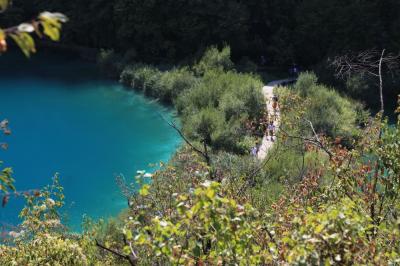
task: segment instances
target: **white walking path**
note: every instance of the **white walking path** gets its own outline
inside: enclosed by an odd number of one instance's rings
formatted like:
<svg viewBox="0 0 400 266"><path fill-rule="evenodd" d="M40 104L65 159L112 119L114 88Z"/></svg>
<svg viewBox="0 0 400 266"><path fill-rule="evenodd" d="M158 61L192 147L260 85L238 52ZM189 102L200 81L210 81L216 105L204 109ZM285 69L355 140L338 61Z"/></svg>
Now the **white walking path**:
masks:
<svg viewBox="0 0 400 266"><path fill-rule="evenodd" d="M272 81L262 88L262 92L266 101L268 114L270 115L274 113L274 111L272 105L273 101L272 100L274 88L280 85L287 84L295 81L297 79L282 79L284 80L280 80ZM260 146L257 154L257 158L260 160L264 160L266 157L268 152L272 147L274 143L267 135L264 135ZM274 122L275 128L275 135L277 131L278 131L280 123L280 111L276 113L276 117Z"/></svg>

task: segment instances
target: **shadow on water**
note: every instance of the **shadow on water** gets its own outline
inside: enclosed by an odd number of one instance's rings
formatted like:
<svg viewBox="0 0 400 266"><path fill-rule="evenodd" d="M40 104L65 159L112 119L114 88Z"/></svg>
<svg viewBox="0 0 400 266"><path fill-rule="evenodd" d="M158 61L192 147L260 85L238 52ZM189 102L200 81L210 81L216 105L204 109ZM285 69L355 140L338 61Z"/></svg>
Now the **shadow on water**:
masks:
<svg viewBox="0 0 400 266"><path fill-rule="evenodd" d="M48 80L70 84L81 83L86 81L90 82L94 80L104 79L104 74L103 77L94 63L81 60L75 53L71 52L56 53L51 51L42 50L28 58L15 48L15 49L0 56L0 78L4 79L10 76L14 79L17 78L23 79L28 77L31 78Z"/></svg>

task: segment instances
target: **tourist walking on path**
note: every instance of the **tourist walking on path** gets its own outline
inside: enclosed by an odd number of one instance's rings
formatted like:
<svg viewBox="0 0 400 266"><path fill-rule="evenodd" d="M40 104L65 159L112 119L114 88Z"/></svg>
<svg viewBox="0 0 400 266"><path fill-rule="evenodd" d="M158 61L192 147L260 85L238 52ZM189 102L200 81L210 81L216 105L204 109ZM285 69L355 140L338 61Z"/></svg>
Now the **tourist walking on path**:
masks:
<svg viewBox="0 0 400 266"><path fill-rule="evenodd" d="M270 140L273 141L274 141L275 126L273 121L270 121L270 125L269 123L268 128L267 139L269 134L270 137Z"/></svg>
<svg viewBox="0 0 400 266"><path fill-rule="evenodd" d="M251 155L255 157L257 156L258 151L257 146L254 146L251 150Z"/></svg>
<svg viewBox="0 0 400 266"><path fill-rule="evenodd" d="M260 160L264 160L266 157L269 150L273 147L274 143L274 136L275 136L280 124L280 115L278 100L276 106L276 112L279 112L279 114L276 114L274 120L271 116L273 115L274 111L272 99L274 95L274 88L280 85L284 84L288 84L295 81L295 78L290 78L288 79L278 80L270 82L262 88L262 92L266 101L268 114L270 114L269 120L273 120L272 125L269 123L266 131L262 132L268 134L263 134L263 138L258 151L257 158ZM268 126L272 130L272 136L268 136L270 132L268 131Z"/></svg>
<svg viewBox="0 0 400 266"><path fill-rule="evenodd" d="M273 95L272 100L273 116L273 120L275 121L277 117L277 114L279 110L278 97L275 95Z"/></svg>

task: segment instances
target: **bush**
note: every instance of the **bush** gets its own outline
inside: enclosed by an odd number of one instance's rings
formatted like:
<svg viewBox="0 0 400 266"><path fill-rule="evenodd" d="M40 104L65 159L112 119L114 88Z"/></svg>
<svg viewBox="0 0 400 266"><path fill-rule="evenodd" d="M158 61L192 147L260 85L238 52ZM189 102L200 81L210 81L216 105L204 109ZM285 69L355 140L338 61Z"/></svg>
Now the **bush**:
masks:
<svg viewBox="0 0 400 266"><path fill-rule="evenodd" d="M246 135L246 131L244 126L247 119L258 119L263 113L265 109L265 101L261 92L262 82L254 76L246 74L240 74L233 71L224 72L219 70L213 70L205 73L201 81L188 91L180 96L176 104L177 109L183 119L184 131L196 139L204 134L198 132L199 128L194 125L198 125L199 114L202 114L202 110L213 110L214 115L218 117L218 123L214 124L213 131L210 135L210 139L207 143L214 148L243 153L247 152L240 143Z"/></svg>
<svg viewBox="0 0 400 266"><path fill-rule="evenodd" d="M224 122L223 114L216 109L211 107L202 109L195 114L192 115L189 120L184 120L184 130L191 138L196 139L203 141L208 145L212 145L218 137L217 129L222 127Z"/></svg>
<svg viewBox="0 0 400 266"><path fill-rule="evenodd" d="M135 64L126 67L120 76L120 81L124 84L142 91L147 95L158 98L165 102L174 104L183 121L183 129L193 140L204 141L215 149L224 149L241 153L246 153L248 147L241 142L247 133L244 126L246 119L258 119L265 111L265 101L261 91L262 83L255 75L245 74L240 74L234 71L226 71L234 67L230 57L230 47L225 47L220 51L215 47L210 47L198 64L194 66L195 72L201 76L196 76L187 68L179 68L163 71L149 65Z"/></svg>
<svg viewBox="0 0 400 266"><path fill-rule="evenodd" d="M147 95L156 97L158 92L157 87L158 81L161 76L161 72L157 68L147 65L138 64L134 65L127 66L123 71L120 76L120 81L124 84L136 89L143 91Z"/></svg>
<svg viewBox="0 0 400 266"><path fill-rule="evenodd" d="M160 78L156 87L159 91L157 94L159 98L166 102L172 102L172 103L176 101L179 95L185 91L190 89L198 83L198 79L186 68L181 68L179 69L175 69L168 71L163 72Z"/></svg>
<svg viewBox="0 0 400 266"><path fill-rule="evenodd" d="M216 70L227 71L233 69L234 65L231 59L231 50L229 46L225 46L221 51L216 47L212 47L208 48L199 62L193 67L196 74L199 75L204 75L208 71L212 70Z"/></svg>
<svg viewBox="0 0 400 266"><path fill-rule="evenodd" d="M21 212L20 216L22 223L12 231L8 233L11 238L9 245L4 245L0 242L0 265L91 265L96 261L95 256L96 250L89 236L85 234L70 234L62 224L59 213L60 209L64 204L64 199L63 188L59 185L58 176L55 176L52 185L48 186L32 195L26 194L26 205Z"/></svg>
<svg viewBox="0 0 400 266"><path fill-rule="evenodd" d="M269 241L267 232L259 232L259 228L265 225L259 218L259 213L249 204L242 206L232 199L220 196L221 192L220 183L207 181L201 185L197 187L192 194L185 193L176 195L171 205L170 215L162 217L149 217L150 219L142 219L140 215L135 217L139 219L127 223L125 229L126 238L133 241L135 247L141 247L144 257L152 257L153 261L163 265L170 263L180 265L194 265L198 264L217 265L258 265L272 261L272 256L268 249L263 248ZM142 216L146 215L144 210Z"/></svg>
<svg viewBox="0 0 400 266"><path fill-rule="evenodd" d="M142 91L147 95L160 99L164 102L170 103L174 103L180 94L189 89L193 86L198 83L198 79L187 68L175 69L168 71L161 71L154 67L149 65L137 64L130 65L123 70L120 76L120 82L131 87Z"/></svg>
<svg viewBox="0 0 400 266"><path fill-rule="evenodd" d="M372 221L366 212L357 206L355 202L347 198L343 198L340 202L321 206L317 213L309 207L306 213L295 217L290 222L293 226L293 230L285 232L282 236L282 241L289 251L286 258L289 264L329 265L339 263L343 265L359 264L366 264L366 262L374 260L374 252L367 252L370 248L368 238L368 234L372 226Z"/></svg>
<svg viewBox="0 0 400 266"><path fill-rule="evenodd" d="M318 79L316 75L312 72L304 72L300 74L295 85L295 87L302 97L307 97L309 93L312 89L317 83Z"/></svg>
<svg viewBox="0 0 400 266"><path fill-rule="evenodd" d="M354 102L340 95L336 91L318 83L315 74L307 72L301 74L295 86L295 88L303 98L307 106L305 111L304 118L311 121L317 132L326 134L332 137L343 137L347 138L355 136L357 134L356 125L357 127L359 108L360 104Z"/></svg>

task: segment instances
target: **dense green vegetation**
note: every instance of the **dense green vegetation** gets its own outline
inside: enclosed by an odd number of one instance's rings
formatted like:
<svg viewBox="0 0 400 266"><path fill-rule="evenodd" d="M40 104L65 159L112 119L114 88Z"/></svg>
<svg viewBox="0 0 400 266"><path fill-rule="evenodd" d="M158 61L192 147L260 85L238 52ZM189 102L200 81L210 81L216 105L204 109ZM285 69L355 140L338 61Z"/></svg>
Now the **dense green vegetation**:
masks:
<svg viewBox="0 0 400 266"><path fill-rule="evenodd" d="M376 108L376 96L373 92L377 82L366 77L362 77L362 82L353 77L342 82L333 78L332 68L327 68L328 59L353 51L361 51L369 49L385 49L389 52L397 53L400 49L399 22L400 4L397 0L364 0L360 1L342 0L331 0L322 2L315 0L268 0L234 1L228 0L212 2L206 1L165 1L119 0L106 1L98 0L72 0L65 2L42 0L25 1L21 0L14 0L13 5L0 19L1 25L11 25L30 19L43 10L61 10L72 20L66 26L63 36L64 47L86 47L112 49L120 55L119 61L144 62L150 64L179 64L186 65L194 60L198 60L209 46L214 45L221 47L227 44L231 47L234 61L242 63L242 69L253 70L262 63L261 56L265 58L264 65L258 69L274 68L287 73L288 68L295 63L303 69L314 69L323 83L330 85L347 94L366 103L370 108ZM385 78L385 93L391 112L396 104L395 97L399 94L398 77L387 74Z"/></svg>
<svg viewBox="0 0 400 266"><path fill-rule="evenodd" d="M399 51L399 1L296 0L274 1L138 1L134 0L49 2L39 0L28 2L15 0L15 6L5 18L8 22L28 16L39 9L56 8L64 10L72 20L66 31L65 40L69 44L113 49L101 50L98 63L111 76L118 76L121 82L151 97L174 106L181 119L181 128L176 127L186 142L169 162L150 176L140 171L133 180L117 179L130 205L120 216L107 222L84 219L84 231L79 234L68 232L59 214L64 197L57 175L52 185L26 197L27 203L21 214L22 224L7 234L0 246L0 265L305 265L395 265L400 263L399 197L400 193L400 118L390 127L381 112L372 118L363 105L322 82L328 80L346 90L346 94L369 103L376 100L378 91L372 89L375 81L361 75L354 75L341 82L333 81L332 70L322 63L327 57L341 54L349 50L361 50L374 47ZM322 81L312 72L303 72L292 87L277 87L274 92L279 96L281 123L275 144L263 162L250 155L249 151L264 134L259 122L268 115L261 89L263 82L254 72L257 67L249 59L256 60L265 54L268 64L287 65L295 61L305 66L320 64L317 69ZM10 168L0 174L0 193L13 188ZM386 95L396 94L385 82ZM181 66L170 67L169 63L181 61ZM213 47L206 49L210 45L218 45L225 48ZM132 187L141 187L133 193Z"/></svg>
<svg viewBox="0 0 400 266"><path fill-rule="evenodd" d="M156 263L163 265L193 265L200 264L213 265L236 264L240 265L303 264L349 265L354 264L397 264L400 257L398 218L399 207L396 200L400 192L398 184L400 124L391 129L378 117L367 124L356 137L350 149L321 135L315 137L307 124L299 122L299 117L307 118L308 104L303 97L302 82L307 79L313 82L316 90L329 91L326 87L315 84L315 76L305 73L293 89L281 88L277 89L282 101L282 129L274 149L263 163L249 156L214 150L211 154L216 172L213 176L203 157L188 146L182 147L171 161L154 174L149 185L143 172L139 172L134 181L127 180L126 186L136 182L141 188L138 192L128 195L130 207L114 220L107 223L84 220L85 230L82 234L71 234L64 230L57 212L63 201L62 189L56 177L53 185L42 190L39 195L27 197L27 206L20 215L24 220L19 231L10 232L8 241L14 244L0 246L0 262L5 265L20 264L44 264L49 261L63 265L145 265ZM334 93L334 101L348 101ZM321 109L326 101L321 101Z"/></svg>
<svg viewBox="0 0 400 266"><path fill-rule="evenodd" d="M306 72L301 75L300 76L294 88L298 91L301 96L306 100L307 107L305 111L304 116L312 122L314 127L317 132L322 132L332 137L337 137L339 136L343 138L354 137L358 132L356 126L364 123L368 116L368 114L360 103L340 96L333 88L329 88L318 83L315 74Z"/></svg>
<svg viewBox="0 0 400 266"><path fill-rule="evenodd" d="M217 150L225 150L243 154L247 152L255 143L255 139L251 139L251 134L246 127L247 121L258 121L264 113L265 107L265 102L260 90L262 83L259 78L251 74L238 73L234 68L234 64L231 60L230 48L226 47L221 50L213 47L206 51L203 57L191 67L175 68L170 70L162 71L151 65L135 64L128 64L121 73L120 80L125 84L139 90L143 91L146 95L157 98L164 102L174 104L182 121L184 133L191 139ZM100 63L107 66L107 55L103 55L100 59Z"/></svg>
<svg viewBox="0 0 400 266"><path fill-rule="evenodd" d="M228 0L212 2L206 1L165 1L119 0L106 1L98 0L71 0L64 2L41 0L24 1L14 0L9 10L0 17L0 25L13 25L32 18L39 12L46 10L62 10L71 20L66 27L61 41L67 47L89 47L97 49L112 49L120 56L118 60L123 64L130 61L152 64L177 64L186 65L194 60L198 60L210 45L231 46L234 61L242 64L241 69L248 70L264 70L277 69L285 73L295 63L302 69L314 69L323 83L330 85L354 98L365 102L369 108L377 109L375 89L377 81L364 76L360 79L357 75L347 80L339 81L333 78L333 70L327 66L327 61L338 55L370 49L385 49L389 52L396 53L400 50L399 22L400 4L397 0L364 0L360 1L342 0L331 0L322 2L315 0L268 0L234 1ZM399 93L398 78L388 73L385 77L385 94L391 114L396 103L395 98Z"/></svg>

